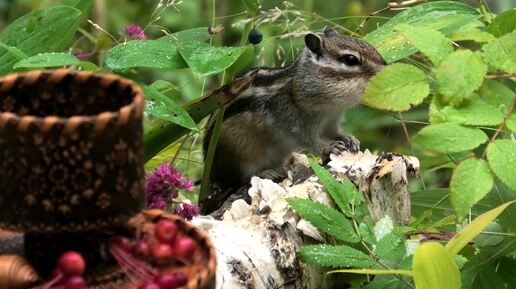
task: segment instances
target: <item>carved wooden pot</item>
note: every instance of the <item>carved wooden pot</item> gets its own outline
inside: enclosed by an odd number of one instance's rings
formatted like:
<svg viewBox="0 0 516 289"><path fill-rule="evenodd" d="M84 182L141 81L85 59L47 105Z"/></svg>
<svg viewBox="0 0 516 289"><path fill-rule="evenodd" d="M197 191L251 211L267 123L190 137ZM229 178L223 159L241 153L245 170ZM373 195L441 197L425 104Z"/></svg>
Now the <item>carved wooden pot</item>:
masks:
<svg viewBox="0 0 516 289"><path fill-rule="evenodd" d="M114 75L98 74L65 70L39 71L9 75L0 79L0 228L38 233L60 233L64 231L76 231L105 228L124 223L144 206L143 184L144 180L142 124L143 94L139 87L130 81Z"/></svg>

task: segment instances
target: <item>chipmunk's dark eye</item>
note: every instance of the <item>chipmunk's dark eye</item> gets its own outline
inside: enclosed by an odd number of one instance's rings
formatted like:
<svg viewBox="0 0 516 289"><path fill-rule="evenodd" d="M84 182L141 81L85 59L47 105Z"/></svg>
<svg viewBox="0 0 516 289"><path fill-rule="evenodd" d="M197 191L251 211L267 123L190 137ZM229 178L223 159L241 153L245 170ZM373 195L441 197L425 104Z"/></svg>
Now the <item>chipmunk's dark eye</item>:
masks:
<svg viewBox="0 0 516 289"><path fill-rule="evenodd" d="M340 57L340 61L345 64L349 66L356 66L361 64L360 60L355 56L351 54L345 54Z"/></svg>

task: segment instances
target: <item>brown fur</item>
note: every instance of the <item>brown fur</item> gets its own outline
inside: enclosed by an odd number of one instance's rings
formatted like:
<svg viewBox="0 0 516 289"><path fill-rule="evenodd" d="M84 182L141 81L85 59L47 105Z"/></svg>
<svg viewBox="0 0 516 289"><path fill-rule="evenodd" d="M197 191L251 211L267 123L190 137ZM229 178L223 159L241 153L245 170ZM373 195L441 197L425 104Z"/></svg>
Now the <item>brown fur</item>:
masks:
<svg viewBox="0 0 516 289"><path fill-rule="evenodd" d="M327 146L332 142L339 148L346 147L351 150L358 150L358 141L351 136L342 134L340 130L340 117L345 109L357 104L360 100L368 80L386 64L374 48L362 40L341 35L332 28L326 28L322 36L309 33L305 39L307 46L294 63L287 67L275 69L267 68L258 68L247 73L257 73L252 85L226 106L226 110L212 168L211 181L221 187L223 192L227 189L236 189L249 182L250 176L257 175L274 178L282 175L281 168L292 152L300 148L308 149L318 154L327 154L333 150ZM344 65L340 60L343 54L353 54L361 61L359 66ZM206 153L213 129L215 118L211 117L204 142L204 150ZM204 207L204 214L216 209Z"/></svg>

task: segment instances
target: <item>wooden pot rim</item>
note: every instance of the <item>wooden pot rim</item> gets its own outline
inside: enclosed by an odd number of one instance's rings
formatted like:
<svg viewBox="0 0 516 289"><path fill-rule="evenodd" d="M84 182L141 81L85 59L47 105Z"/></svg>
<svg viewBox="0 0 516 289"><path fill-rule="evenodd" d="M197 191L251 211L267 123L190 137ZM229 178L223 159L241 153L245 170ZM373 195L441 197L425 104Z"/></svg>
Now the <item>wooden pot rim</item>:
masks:
<svg viewBox="0 0 516 289"><path fill-rule="evenodd" d="M53 85L58 84L65 76L70 75L74 76L73 82L79 86L93 77L99 78L101 87L107 87L117 80L121 88L125 88L130 87L133 92L133 97L131 102L122 106L117 111L106 111L93 115L79 115L68 117L58 116L52 115L43 117L39 116L27 115L21 116L11 112L0 112L0 128L4 127L6 123L13 121L17 123L20 130L25 130L30 124L35 123L44 130L50 129L55 124L60 124L65 125L65 131L72 131L79 123L90 123L94 124L105 123L111 119L118 118L123 125L130 117L134 113L138 116L142 115L144 104L144 95L142 89L133 81L114 74L102 73L96 73L89 71L76 71L68 69L59 69L55 70L39 70L21 73L13 73L0 78L0 93L9 90L16 83L19 78L23 78L22 84L26 85L30 85L36 82L42 75L47 74L48 76L46 83Z"/></svg>

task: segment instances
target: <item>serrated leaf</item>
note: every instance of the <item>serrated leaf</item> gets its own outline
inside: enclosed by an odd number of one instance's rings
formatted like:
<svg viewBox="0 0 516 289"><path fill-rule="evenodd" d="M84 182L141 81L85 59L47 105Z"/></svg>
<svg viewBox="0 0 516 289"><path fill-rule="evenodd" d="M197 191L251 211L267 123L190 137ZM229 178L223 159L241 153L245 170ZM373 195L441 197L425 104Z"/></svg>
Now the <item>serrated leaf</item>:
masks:
<svg viewBox="0 0 516 289"><path fill-rule="evenodd" d="M471 150L486 142L488 139L487 135L481 130L477 128L473 128L465 127L461 125L453 123L442 123L440 124L433 124L425 127L416 134L414 141L425 148L431 150L444 153L451 153Z"/></svg>
<svg viewBox="0 0 516 289"><path fill-rule="evenodd" d="M387 66L374 76L367 84L362 102L366 105L376 108L393 111L405 111L416 105L420 104L429 93L429 86L426 75L419 69L411 65L398 63Z"/></svg>
<svg viewBox="0 0 516 289"><path fill-rule="evenodd" d="M15 47L27 55L33 55L46 52L59 51L65 49L69 45L76 30L80 23L81 17L81 12L73 7L65 6L50 6L52 7L34 10L23 16L17 19L4 29L0 34L0 42L8 46ZM20 60L7 50L0 50L0 75L4 74L12 69L13 64Z"/></svg>
<svg viewBox="0 0 516 289"><path fill-rule="evenodd" d="M113 70L121 70L131 68L145 68L174 69L187 68L188 66L178 51L177 46L189 41L205 41L208 35L207 28L201 27L180 31L170 35L165 36L155 40L135 40L122 43L112 48L107 52L105 62L106 66Z"/></svg>
<svg viewBox="0 0 516 289"><path fill-rule="evenodd" d="M383 260L399 260L403 258L406 254L404 243L402 237L395 233L396 232L391 232L380 239L377 243L375 247L375 254Z"/></svg>
<svg viewBox="0 0 516 289"><path fill-rule="evenodd" d="M360 240L354 231L351 225L344 215L335 210L320 203L308 200L296 198L292 198L287 200L289 204L298 214L320 230L325 233L331 235L340 240L355 243Z"/></svg>
<svg viewBox="0 0 516 289"><path fill-rule="evenodd" d="M178 47L181 55L191 69L197 76L202 77L217 73L223 71L237 61L240 56L248 49L253 49L249 46L233 47L218 47L208 44L196 41L188 41L183 43Z"/></svg>
<svg viewBox="0 0 516 289"><path fill-rule="evenodd" d="M487 157L490 166L498 178L508 186L514 190L516 190L516 142L509 140L502 140L500 139L495 141L488 145L487 150Z"/></svg>
<svg viewBox="0 0 516 289"><path fill-rule="evenodd" d="M73 65L78 65L81 61L73 55L65 53L57 53L51 52L49 53L42 53L22 60L16 63L13 67L16 68L33 68L56 67L66 66Z"/></svg>
<svg viewBox="0 0 516 289"><path fill-rule="evenodd" d="M461 221L468 213L470 208L483 198L492 188L494 184L493 177L486 161L481 159L467 159L460 163L454 171L452 177L450 185L451 193L451 202L457 214L457 216Z"/></svg>
<svg viewBox="0 0 516 289"><path fill-rule="evenodd" d="M153 88L149 86L144 86L143 89L145 96L146 102L144 111L156 117L179 125L194 131L199 131L195 123L187 112L180 106L171 99L162 94Z"/></svg>
<svg viewBox="0 0 516 289"><path fill-rule="evenodd" d="M401 24L395 28L407 39L409 43L420 51L432 61L437 66L446 57L453 52L452 42L440 32L434 29L428 28L424 26L414 26L406 24Z"/></svg>
<svg viewBox="0 0 516 289"><path fill-rule="evenodd" d="M392 219L387 215L381 219L375 224L374 229L374 233L376 240L380 240L385 236L391 233L392 233L394 226Z"/></svg>
<svg viewBox="0 0 516 289"><path fill-rule="evenodd" d="M489 42L495 39L495 37L491 34L476 28L471 30L463 31L458 31L449 35L448 38L453 41L463 41L467 40L474 41L478 43L484 43Z"/></svg>
<svg viewBox="0 0 516 289"><path fill-rule="evenodd" d="M490 223L510 205L516 201L512 201L501 205L479 216L466 226L451 239L447 243L445 247L450 254L455 255L461 251L465 246L482 232L486 226Z"/></svg>
<svg viewBox="0 0 516 289"><path fill-rule="evenodd" d="M354 206L364 201L363 197L357 190L353 184L346 178L344 178L342 183L336 180L330 172L319 165L317 163L313 158L310 158L309 161L310 166L323 185L337 205L340 209L346 216L351 217L353 214L350 207L350 204Z"/></svg>
<svg viewBox="0 0 516 289"><path fill-rule="evenodd" d="M494 107L504 114L509 108L514 98L514 91L505 85L497 81L490 79L486 79L481 87L480 86L479 93L485 102Z"/></svg>
<svg viewBox="0 0 516 289"><path fill-rule="evenodd" d="M300 260L306 263L322 266L333 267L357 267L362 268L371 266L377 263L372 258L362 252L350 247L342 245L338 246L324 245L309 245L307 246L303 246L298 253Z"/></svg>
<svg viewBox="0 0 516 289"><path fill-rule="evenodd" d="M495 17L491 23L487 28L486 31L497 37L502 36L515 30L516 28L516 10L512 10L506 11L502 13Z"/></svg>
<svg viewBox="0 0 516 289"><path fill-rule="evenodd" d="M492 126L499 125L503 120L503 113L498 109L490 105L480 98L477 98L470 101L467 101L458 107L448 106L444 106L440 103L439 96L437 95L433 97L433 98L430 108L430 117L431 123L451 122L466 125L473 125Z"/></svg>
<svg viewBox="0 0 516 289"><path fill-rule="evenodd" d="M418 50L408 43L404 37L393 28L401 24L407 24L420 27L423 26L440 31L446 35L456 30L464 25L473 21L481 15L472 7L468 5L452 1L435 1L437 2L424 3L410 8L398 14L377 29L366 35L364 39L376 47L385 60L390 63L403 58L409 56Z"/></svg>
<svg viewBox="0 0 516 289"><path fill-rule="evenodd" d="M440 243L434 242L428 242L420 245L416 250L413 260L413 277L417 289L460 289L461 285L460 273L458 268L453 259L453 255L448 252Z"/></svg>
<svg viewBox="0 0 516 289"><path fill-rule="evenodd" d="M465 100L469 99L473 91L475 91L482 83L487 70L487 66L483 62L480 56L469 50L460 50L452 53L445 59L437 69L436 74L436 81L438 86L438 90L443 96L443 102L452 104L454 106L458 106Z"/></svg>
<svg viewBox="0 0 516 289"><path fill-rule="evenodd" d="M487 63L498 69L508 73L516 73L516 32L512 32L505 35L486 44L482 48L483 52L482 56Z"/></svg>
<svg viewBox="0 0 516 289"><path fill-rule="evenodd" d="M513 132L516 132L516 113L512 113L510 117L507 119L506 124L509 129Z"/></svg>

